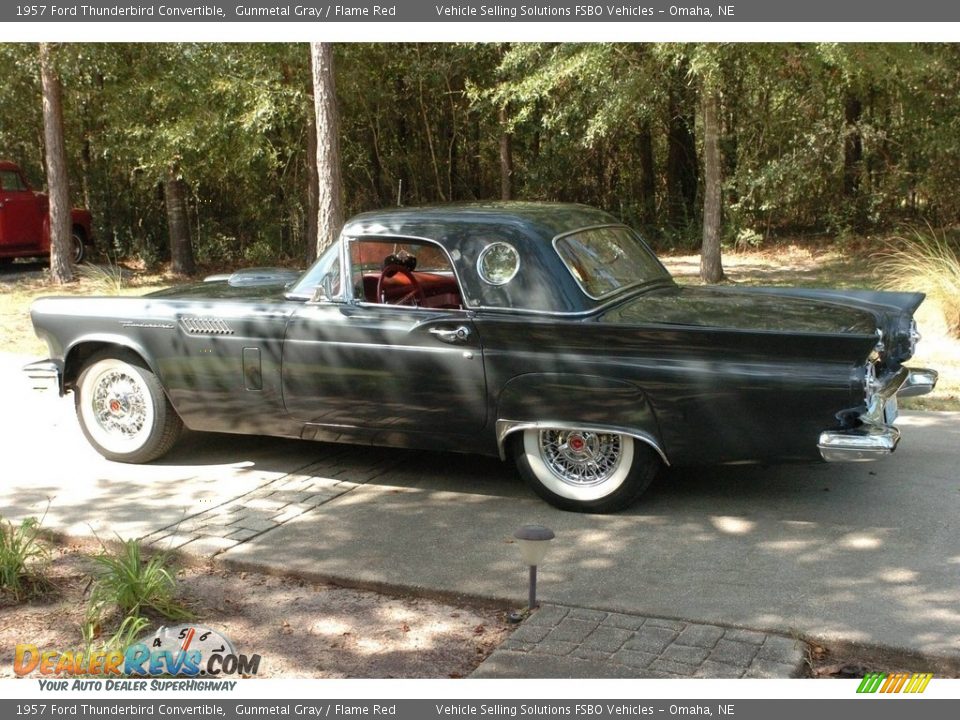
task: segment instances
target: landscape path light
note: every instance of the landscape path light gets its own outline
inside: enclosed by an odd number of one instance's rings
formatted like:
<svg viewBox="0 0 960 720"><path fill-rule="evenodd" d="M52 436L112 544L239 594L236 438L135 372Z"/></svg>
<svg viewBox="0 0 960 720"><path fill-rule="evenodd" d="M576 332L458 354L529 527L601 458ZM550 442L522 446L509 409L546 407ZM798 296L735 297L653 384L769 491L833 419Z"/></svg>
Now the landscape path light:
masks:
<svg viewBox="0 0 960 720"><path fill-rule="evenodd" d="M544 558L548 549L550 541L555 537L555 533L550 529L541 525L524 525L515 532L514 536L518 541L523 560L529 567L529 588L528 611L532 611L536 606L536 592L537 568Z"/></svg>

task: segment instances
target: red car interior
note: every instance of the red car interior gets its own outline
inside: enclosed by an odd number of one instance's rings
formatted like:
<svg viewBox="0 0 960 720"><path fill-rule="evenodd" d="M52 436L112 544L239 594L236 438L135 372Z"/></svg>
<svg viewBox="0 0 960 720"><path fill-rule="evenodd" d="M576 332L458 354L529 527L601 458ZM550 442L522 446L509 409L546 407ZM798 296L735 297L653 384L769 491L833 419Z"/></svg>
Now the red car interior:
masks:
<svg viewBox="0 0 960 720"><path fill-rule="evenodd" d="M383 278L382 288L384 296L382 300L377 297L377 288L380 281L380 272L372 272L363 274L363 291L365 302L395 304L401 303L413 305L418 298L414 285L406 275L400 272ZM412 272L419 284L424 296L421 306L431 308L462 309L462 301L455 277L441 274L419 271Z"/></svg>

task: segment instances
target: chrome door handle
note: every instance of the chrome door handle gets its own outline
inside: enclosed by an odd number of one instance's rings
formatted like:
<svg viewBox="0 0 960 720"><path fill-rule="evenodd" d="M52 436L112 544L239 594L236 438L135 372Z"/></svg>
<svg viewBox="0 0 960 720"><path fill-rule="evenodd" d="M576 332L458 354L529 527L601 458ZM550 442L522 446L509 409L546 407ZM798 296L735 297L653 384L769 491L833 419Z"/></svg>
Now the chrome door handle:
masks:
<svg viewBox="0 0 960 720"><path fill-rule="evenodd" d="M471 333L470 328L464 325L461 325L453 329L446 329L438 327L429 328L429 333L433 335L438 339L444 342L455 344L465 342L469 337Z"/></svg>

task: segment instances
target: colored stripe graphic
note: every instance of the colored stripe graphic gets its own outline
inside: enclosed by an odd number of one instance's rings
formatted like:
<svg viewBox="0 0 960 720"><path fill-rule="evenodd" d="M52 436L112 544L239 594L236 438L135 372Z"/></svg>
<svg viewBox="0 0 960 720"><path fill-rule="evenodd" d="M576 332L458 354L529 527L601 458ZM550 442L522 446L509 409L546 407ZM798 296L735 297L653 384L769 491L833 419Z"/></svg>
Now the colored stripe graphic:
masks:
<svg viewBox="0 0 960 720"><path fill-rule="evenodd" d="M856 693L880 693L884 694L901 693L907 693L916 694L924 692L932 677L932 673L896 673L888 675L884 673L867 673L857 688Z"/></svg>
<svg viewBox="0 0 960 720"><path fill-rule="evenodd" d="M857 693L873 693L877 691L881 682L885 679L886 675L882 673L868 673L864 678L857 690Z"/></svg>

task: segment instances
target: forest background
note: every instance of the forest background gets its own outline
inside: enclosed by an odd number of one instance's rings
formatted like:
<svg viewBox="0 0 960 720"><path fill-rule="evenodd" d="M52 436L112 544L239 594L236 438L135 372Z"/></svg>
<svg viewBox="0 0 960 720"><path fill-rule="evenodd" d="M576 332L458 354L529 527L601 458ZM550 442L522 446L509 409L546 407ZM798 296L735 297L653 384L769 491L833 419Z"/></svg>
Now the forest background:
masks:
<svg viewBox="0 0 960 720"><path fill-rule="evenodd" d="M704 201L714 192L721 207L718 235L724 247L760 247L779 238L860 237L908 226L954 227L960 215L960 46L952 44L533 44L338 44L333 47L344 214L387 206L509 198L584 202L607 210L640 230L658 251L698 249L703 239ZM201 265L307 263L318 247L314 193L317 150L310 46L306 44L113 44L57 44L50 60L61 83L66 154L73 203L91 208L98 247L112 258L137 259L152 267L170 258L170 199L182 205L192 254ZM44 138L38 45L0 43L0 156L19 162L36 187L44 186Z"/></svg>

